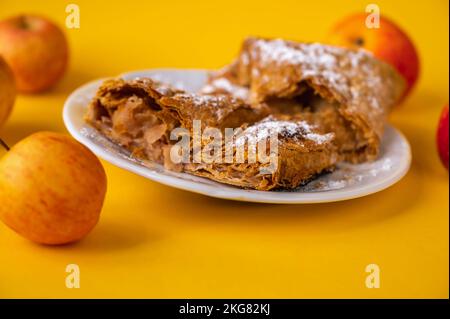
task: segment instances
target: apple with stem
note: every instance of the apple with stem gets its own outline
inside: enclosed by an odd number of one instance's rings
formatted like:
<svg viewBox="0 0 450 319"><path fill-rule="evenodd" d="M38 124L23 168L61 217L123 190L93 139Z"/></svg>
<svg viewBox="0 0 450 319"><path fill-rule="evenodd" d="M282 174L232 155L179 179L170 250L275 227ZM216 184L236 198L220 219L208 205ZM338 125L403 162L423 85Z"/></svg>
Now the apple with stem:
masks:
<svg viewBox="0 0 450 319"><path fill-rule="evenodd" d="M369 28L366 24L367 15L363 13L357 13L341 19L331 30L326 41L331 44L355 49L362 48L371 52L378 58L392 65L404 78L407 84L406 88L403 94L403 98L407 96L414 86L419 76L420 70L420 63L418 54L415 45L405 31L400 28L395 22L389 19L384 16L380 16L379 27Z"/></svg>
<svg viewBox="0 0 450 319"><path fill-rule="evenodd" d="M84 146L66 135L52 132L37 132L25 138L9 149L4 142L0 142L8 150L0 160L0 220L12 229L27 239L38 243L52 245L65 244L80 240L88 234L98 222L106 191L106 177L105 172L98 158Z"/></svg>

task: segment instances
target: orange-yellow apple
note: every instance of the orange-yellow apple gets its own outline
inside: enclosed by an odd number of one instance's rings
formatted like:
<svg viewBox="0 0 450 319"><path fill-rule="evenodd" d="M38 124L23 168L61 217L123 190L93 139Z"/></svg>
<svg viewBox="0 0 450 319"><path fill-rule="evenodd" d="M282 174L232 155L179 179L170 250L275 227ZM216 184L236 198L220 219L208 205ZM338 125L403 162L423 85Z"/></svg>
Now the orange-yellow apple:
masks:
<svg viewBox="0 0 450 319"><path fill-rule="evenodd" d="M13 107L16 95L16 90L13 76L12 72L9 67L0 55L0 127L2 126L9 116Z"/></svg>
<svg viewBox="0 0 450 319"><path fill-rule="evenodd" d="M441 160L444 166L448 169L449 167L449 108L447 104L442 111L439 122L437 132L437 137L436 135L438 151Z"/></svg>
<svg viewBox="0 0 450 319"><path fill-rule="evenodd" d="M407 85L403 97L407 95L413 87L419 75L420 69L419 58L415 47L413 43L406 33L397 25L392 21L385 17L380 16L380 21L379 28L368 28L366 25L366 15L362 13L352 15L343 19L334 26L329 34L327 42L335 45L353 48L363 48L371 52L380 59L391 64L405 78Z"/></svg>
<svg viewBox="0 0 450 319"><path fill-rule="evenodd" d="M0 21L0 53L5 59L13 71L19 92L28 93L37 93L49 88L59 80L63 75L66 69L68 61L68 46L66 38L64 34L60 28L46 18L32 15L20 15Z"/></svg>
<svg viewBox="0 0 450 319"><path fill-rule="evenodd" d="M37 132L16 143L0 160L0 219L9 227L24 237L38 243L53 245L70 243L79 240L88 234L98 222L106 191L106 177L103 167L98 159L90 150L71 138L63 134L51 132Z"/></svg>

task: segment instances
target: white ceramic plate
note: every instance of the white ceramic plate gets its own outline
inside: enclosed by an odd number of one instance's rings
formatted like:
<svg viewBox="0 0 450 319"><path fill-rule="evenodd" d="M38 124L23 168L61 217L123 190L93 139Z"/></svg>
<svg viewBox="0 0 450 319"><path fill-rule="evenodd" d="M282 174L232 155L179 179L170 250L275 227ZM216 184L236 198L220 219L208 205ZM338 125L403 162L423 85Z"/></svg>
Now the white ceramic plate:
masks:
<svg viewBox="0 0 450 319"><path fill-rule="evenodd" d="M339 201L360 197L380 191L392 185L401 179L407 172L410 166L411 158L410 146L405 138L398 130L388 125L382 142L380 157L374 162L355 165L344 163L340 164L335 172L321 176L308 184L293 191L272 191L268 192L242 189L183 173L176 173L165 170L161 165L146 163L130 157L127 151L111 142L89 126L84 123L83 119L88 103L103 80L98 80L89 83L76 90L69 96L64 105L63 116L66 127L73 136L100 157L122 168L163 184L190 191L214 197L242 201L270 203L313 203ZM170 83L175 86L186 90L195 92L203 85L206 79L206 71L200 70L165 70L150 70L127 73L120 76L129 79L146 76Z"/></svg>

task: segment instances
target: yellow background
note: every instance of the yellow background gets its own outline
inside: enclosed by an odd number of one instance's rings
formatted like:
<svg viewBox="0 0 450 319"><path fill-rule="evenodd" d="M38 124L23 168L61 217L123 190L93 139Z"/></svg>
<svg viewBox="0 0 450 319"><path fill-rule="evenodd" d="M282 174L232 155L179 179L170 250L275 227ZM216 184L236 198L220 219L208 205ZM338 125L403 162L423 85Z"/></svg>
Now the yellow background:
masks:
<svg viewBox="0 0 450 319"><path fill-rule="evenodd" d="M376 1L382 12L399 23L413 39L420 53L423 70L418 85L408 100L392 116L391 121L410 139L413 155L412 168L405 178L393 187L377 194L345 202L310 205L262 205L219 200L170 188L142 178L103 162L108 176L108 190L100 223L86 239L77 244L60 247L39 246L22 239L2 224L0 228L0 297L63 297L202 298L217 297L315 298L344 297L370 298L393 297L427 297L449 298L449 237L448 174L439 161L435 145L435 131L441 107L448 101L449 57L449 30L448 1L425 1ZM67 94L86 81L137 69L168 67L183 68L217 68L229 62L237 52L241 41L248 34L313 41L322 40L333 23L351 12L364 10L367 1L169 1L34 1L0 0L0 18L25 12L44 14L64 26L66 4L73 2L81 7L81 29L66 30L71 46L70 68L65 77L53 90L41 95L19 96L12 117L0 133L11 145L30 133L40 130L65 131L61 117L62 106ZM65 288L65 266L72 262L81 267L81 289ZM365 288L365 266L372 262L381 267L381 289Z"/></svg>

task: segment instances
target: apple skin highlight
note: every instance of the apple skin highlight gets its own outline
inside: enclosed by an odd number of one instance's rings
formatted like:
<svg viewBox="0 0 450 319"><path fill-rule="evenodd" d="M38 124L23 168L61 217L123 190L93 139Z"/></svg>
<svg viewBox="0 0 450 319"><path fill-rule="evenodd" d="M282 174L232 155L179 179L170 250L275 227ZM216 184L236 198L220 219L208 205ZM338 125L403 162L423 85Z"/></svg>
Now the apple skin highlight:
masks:
<svg viewBox="0 0 450 319"><path fill-rule="evenodd" d="M449 109L447 104L443 109L441 113L437 131L436 135L436 139L438 151L439 156L441 161L446 168L449 169Z"/></svg>

